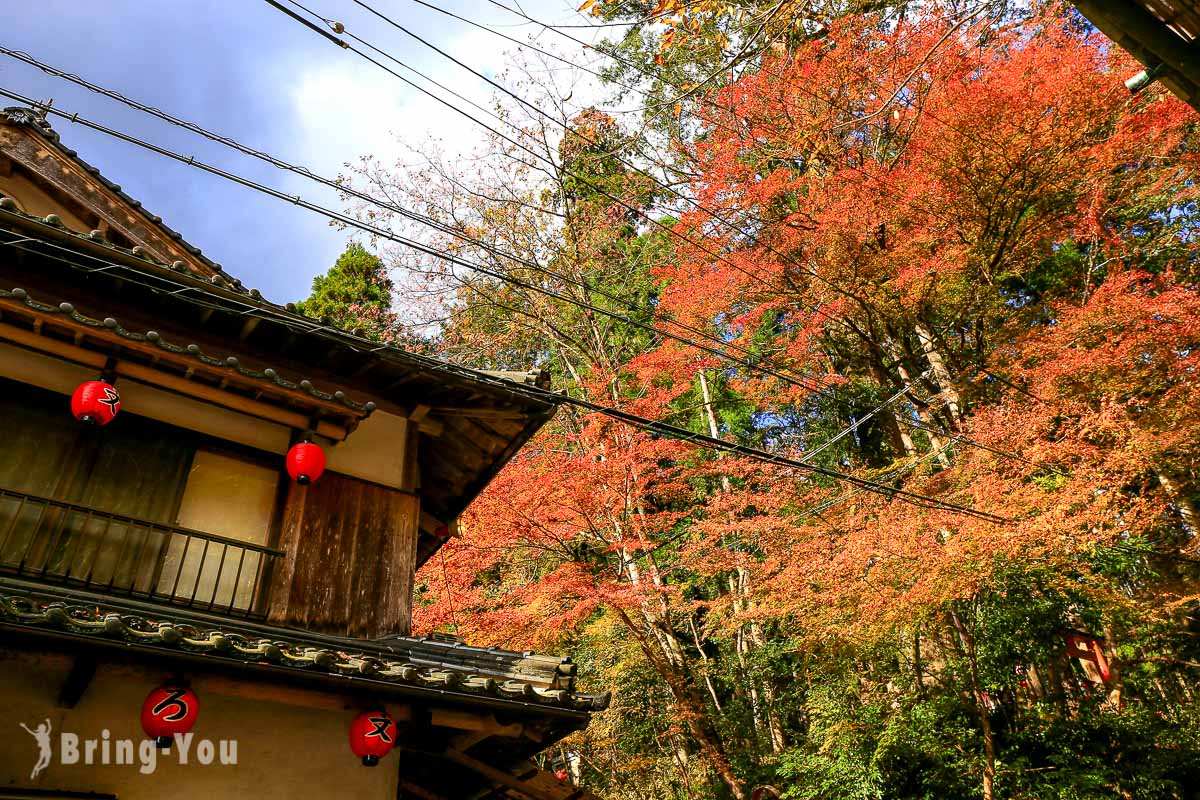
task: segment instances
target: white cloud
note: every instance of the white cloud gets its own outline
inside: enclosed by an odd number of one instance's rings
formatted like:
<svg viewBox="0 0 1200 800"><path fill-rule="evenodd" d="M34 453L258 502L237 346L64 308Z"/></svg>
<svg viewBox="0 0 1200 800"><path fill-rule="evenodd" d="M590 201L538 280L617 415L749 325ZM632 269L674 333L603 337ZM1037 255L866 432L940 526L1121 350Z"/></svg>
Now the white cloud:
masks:
<svg viewBox="0 0 1200 800"><path fill-rule="evenodd" d="M329 48L329 57L303 67L294 80L290 94L297 126L295 148L309 164L327 173L368 154L386 163L409 155L402 142L417 144L430 138L438 138L447 156L470 153L486 132L477 124L351 52ZM490 110L496 90L474 75L390 27L355 30L358 35L409 64L441 84ZM493 78L506 67L508 56L518 46L495 35L434 14L437 24L427 37L436 45L481 73ZM494 118L375 53L370 55L467 113L508 134L512 133ZM563 0L543 0L524 5L530 15L551 20L562 17ZM477 4L461 12L480 21L490 21ZM517 39L523 38L522 28L496 27ZM510 23L516 18L502 14L489 22ZM554 46L543 37L538 46Z"/></svg>

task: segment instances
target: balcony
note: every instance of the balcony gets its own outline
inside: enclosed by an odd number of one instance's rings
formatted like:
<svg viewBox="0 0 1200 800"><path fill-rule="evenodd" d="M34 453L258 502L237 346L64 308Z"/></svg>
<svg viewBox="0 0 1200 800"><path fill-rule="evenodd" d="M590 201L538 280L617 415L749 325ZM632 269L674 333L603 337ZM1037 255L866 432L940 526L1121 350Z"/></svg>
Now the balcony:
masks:
<svg viewBox="0 0 1200 800"><path fill-rule="evenodd" d="M261 618L265 613L265 596L271 568L284 551L175 526L154 523L61 501L0 488L0 574L31 580L240 617Z"/></svg>

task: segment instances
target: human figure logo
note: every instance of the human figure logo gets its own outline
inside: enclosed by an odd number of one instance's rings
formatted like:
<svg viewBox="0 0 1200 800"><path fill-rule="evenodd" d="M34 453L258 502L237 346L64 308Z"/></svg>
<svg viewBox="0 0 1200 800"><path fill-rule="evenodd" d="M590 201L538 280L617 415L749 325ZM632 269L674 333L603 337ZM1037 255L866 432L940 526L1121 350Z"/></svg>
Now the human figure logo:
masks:
<svg viewBox="0 0 1200 800"><path fill-rule="evenodd" d="M35 739L39 749L39 756L30 775L30 780L35 780L38 774L42 772L50 763L52 757L51 734L52 725L48 717L42 723L38 724L36 729L31 729L23 723L19 725Z"/></svg>

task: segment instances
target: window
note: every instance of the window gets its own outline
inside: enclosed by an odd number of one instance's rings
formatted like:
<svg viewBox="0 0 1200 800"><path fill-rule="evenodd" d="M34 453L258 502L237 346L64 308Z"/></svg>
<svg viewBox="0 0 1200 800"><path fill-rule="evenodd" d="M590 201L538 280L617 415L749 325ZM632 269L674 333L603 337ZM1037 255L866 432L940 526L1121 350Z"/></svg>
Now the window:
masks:
<svg viewBox="0 0 1200 800"><path fill-rule="evenodd" d="M233 540L264 546L269 543L280 481L279 471L235 456L202 449L194 454L176 521L181 527L213 534ZM247 609L263 566L261 553L234 545L176 534L167 549L158 591L215 607Z"/></svg>

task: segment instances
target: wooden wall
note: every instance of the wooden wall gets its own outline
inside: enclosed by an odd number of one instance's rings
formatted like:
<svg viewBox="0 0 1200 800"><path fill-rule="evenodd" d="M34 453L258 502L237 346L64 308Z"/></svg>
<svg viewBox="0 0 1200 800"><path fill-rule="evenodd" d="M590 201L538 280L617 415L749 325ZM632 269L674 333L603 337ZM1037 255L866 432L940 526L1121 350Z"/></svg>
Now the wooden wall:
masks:
<svg viewBox="0 0 1200 800"><path fill-rule="evenodd" d="M276 567L272 576L268 620L274 624L295 626L337 635L372 638L389 634L409 634L420 503L414 493L389 488L335 473L328 473L308 487L290 484L278 547L288 554Z"/></svg>

